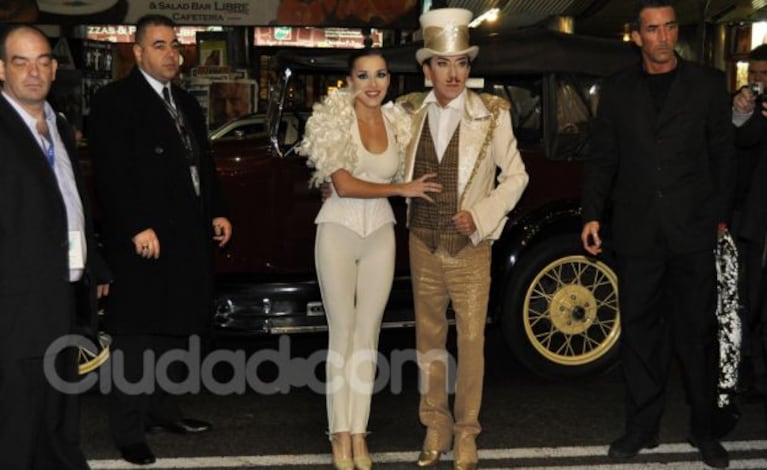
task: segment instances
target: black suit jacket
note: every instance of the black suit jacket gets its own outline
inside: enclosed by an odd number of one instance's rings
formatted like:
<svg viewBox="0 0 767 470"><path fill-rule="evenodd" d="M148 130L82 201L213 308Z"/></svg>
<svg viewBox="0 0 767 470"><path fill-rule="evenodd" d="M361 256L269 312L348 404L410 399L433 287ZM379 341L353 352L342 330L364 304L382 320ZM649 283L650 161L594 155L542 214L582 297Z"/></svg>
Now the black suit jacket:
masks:
<svg viewBox="0 0 767 470"><path fill-rule="evenodd" d="M645 74L641 66L635 66L607 79L603 85L593 137L593 158L585 163L582 202L584 223L593 220L604 221L608 205L612 205L612 224L615 247L618 253L637 255L648 254L663 246L673 253L687 253L713 248L715 244L717 223L727 221L731 203L735 164L732 134L730 101L723 74L716 70L679 59L677 70L663 107L659 113L655 110Z"/></svg>
<svg viewBox="0 0 767 470"><path fill-rule="evenodd" d="M103 87L94 98L89 121L89 143L93 158L97 192L102 209L105 254L114 275L114 281L105 310L105 324L109 332L119 334L159 334L182 335L203 332L210 322L212 290L212 217L225 215L208 143L202 109L192 96L176 86L172 86L174 101L186 120L188 130L200 147L199 170L201 181L201 197L195 195L182 139L165 104L138 69L134 68L128 77ZM148 228L154 229L160 242L160 259L145 260L136 254L131 238Z"/></svg>
<svg viewBox="0 0 767 470"><path fill-rule="evenodd" d="M762 243L767 229L767 171L767 120L757 111L744 125L735 129L735 143L739 149L753 156L753 164L745 169L750 173L739 182L745 184L745 188L737 188L743 190L743 196L740 207L739 224L734 229L738 236L755 242Z"/></svg>
<svg viewBox="0 0 767 470"><path fill-rule="evenodd" d="M4 358L39 357L56 338L73 332L75 317L73 291L69 281L68 232L66 210L55 175L37 141L24 122L4 96L0 96L0 205L0 353ZM85 220L87 259L84 280L91 295L91 307L95 302L95 288L97 283L107 282L110 276L95 244L87 197L83 189L72 129L59 117L57 128L67 150L82 203ZM95 322L95 311L86 313L86 323Z"/></svg>

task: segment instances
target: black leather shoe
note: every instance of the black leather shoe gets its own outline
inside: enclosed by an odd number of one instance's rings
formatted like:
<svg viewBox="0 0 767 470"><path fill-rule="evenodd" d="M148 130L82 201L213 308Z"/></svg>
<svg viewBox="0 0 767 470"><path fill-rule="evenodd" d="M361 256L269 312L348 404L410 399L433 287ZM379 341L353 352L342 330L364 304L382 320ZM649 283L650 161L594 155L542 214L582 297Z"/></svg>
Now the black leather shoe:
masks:
<svg viewBox="0 0 767 470"><path fill-rule="evenodd" d="M140 442L121 447L119 448L122 458L127 462L138 465L148 465L153 463L157 460L145 442Z"/></svg>
<svg viewBox="0 0 767 470"><path fill-rule="evenodd" d="M716 468L727 468L729 465L729 455L727 451L717 439L708 439L697 441L691 437L689 441L692 446L698 448L702 461L707 465Z"/></svg>
<svg viewBox="0 0 767 470"><path fill-rule="evenodd" d="M657 447L659 445L657 434L654 433L650 434L637 430L629 430L628 432L610 444L608 454L609 457L622 459L634 457L643 449L649 449Z"/></svg>
<svg viewBox="0 0 767 470"><path fill-rule="evenodd" d="M183 418L181 420L169 423L151 425L147 427L146 431L150 433L165 432L169 432L179 434L192 434L205 432L210 430L212 426L210 423L200 420L188 418Z"/></svg>

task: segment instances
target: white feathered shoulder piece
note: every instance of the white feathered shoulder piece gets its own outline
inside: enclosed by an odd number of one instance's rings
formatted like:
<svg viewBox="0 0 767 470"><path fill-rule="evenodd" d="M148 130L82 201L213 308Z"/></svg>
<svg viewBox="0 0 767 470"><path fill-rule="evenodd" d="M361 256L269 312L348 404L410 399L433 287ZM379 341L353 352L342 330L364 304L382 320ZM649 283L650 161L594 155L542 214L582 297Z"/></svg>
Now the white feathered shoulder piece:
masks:
<svg viewBox="0 0 767 470"><path fill-rule="evenodd" d="M357 161L357 153L351 137L351 129L354 124L355 116L352 105L353 97L348 91L340 89L328 95L321 102L314 104L312 114L307 122L304 137L300 145L297 149L298 153L308 157L307 165L316 169L310 180L310 186L318 186L323 183L330 181L330 175L339 169L345 169L352 173Z"/></svg>
<svg viewBox="0 0 767 470"><path fill-rule="evenodd" d="M358 160L358 147L352 139L352 130L356 117L353 107L353 95L346 89L339 89L329 94L321 102L314 104L312 114L307 122L304 137L296 152L309 158L306 163L315 170L308 184L315 187L330 181L330 175L341 168L353 173ZM411 136L411 116L397 104L389 103L382 107L383 114L394 133L400 162L400 169L396 178L401 181L404 171L404 155Z"/></svg>

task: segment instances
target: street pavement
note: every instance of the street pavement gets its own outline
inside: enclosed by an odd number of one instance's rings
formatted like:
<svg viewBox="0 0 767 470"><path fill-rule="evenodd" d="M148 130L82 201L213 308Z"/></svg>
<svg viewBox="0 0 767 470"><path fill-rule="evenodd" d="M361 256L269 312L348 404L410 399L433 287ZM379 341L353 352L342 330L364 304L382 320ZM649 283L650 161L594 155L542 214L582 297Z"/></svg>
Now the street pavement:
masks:
<svg viewBox="0 0 767 470"><path fill-rule="evenodd" d="M488 326L486 350L487 366L481 421L484 429L479 438L481 468L582 469L704 469L696 450L686 442L688 413L678 372L672 375L667 394L667 407L660 434L661 446L624 462L607 458L607 444L622 432L622 383L619 369L591 378L559 382L542 379L519 366L502 340L498 327ZM329 444L326 433L325 398L319 391L324 367L314 362L327 342L324 333L291 337L217 341L210 351L241 351L245 358L292 358L287 367L278 368L264 360L256 370L260 380L226 396L209 390L179 398L186 416L213 422L213 431L192 437L163 433L148 435L148 442L159 462L143 468L204 469L302 469L330 468ZM368 440L376 469L413 469L423 434L417 415L418 396L415 365L412 361L413 330L382 331L380 349L387 365L401 372L386 375L373 399ZM741 403L742 419L724 441L731 454L731 468L767 469L767 422L763 403ZM110 439L106 418L104 396L93 390L82 397L82 444L93 470L137 468L121 460ZM226 367L216 369L214 376L220 385L236 376L236 368ZM452 469L452 455L447 453L438 469ZM301 387L295 373L317 376ZM289 368L289 380L278 374Z"/></svg>

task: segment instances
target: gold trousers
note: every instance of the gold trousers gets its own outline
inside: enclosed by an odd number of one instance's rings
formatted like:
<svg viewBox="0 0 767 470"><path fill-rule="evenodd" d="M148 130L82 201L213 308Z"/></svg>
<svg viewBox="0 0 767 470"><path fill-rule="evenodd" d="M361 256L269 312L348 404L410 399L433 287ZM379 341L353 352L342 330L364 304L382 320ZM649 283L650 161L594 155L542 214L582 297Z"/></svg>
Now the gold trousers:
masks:
<svg viewBox="0 0 767 470"><path fill-rule="evenodd" d="M490 243L486 241L476 246L468 245L455 256L450 256L442 247L433 252L419 239L412 234L409 239L411 270L414 294L416 334L421 395L419 413L421 423L428 428L426 447L430 450L449 451L453 433L457 437L476 436L481 430L478 418L481 404L484 369L484 332L489 294L491 253ZM455 312L457 333L457 360L454 414L449 409L447 376L450 363L446 349L448 325L445 311L450 301Z"/></svg>

